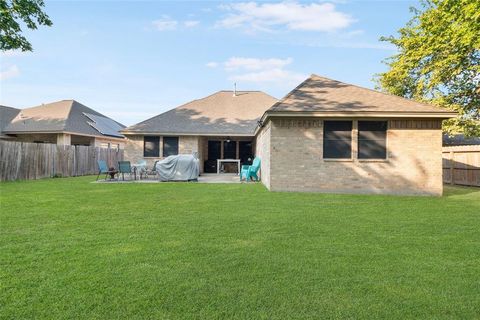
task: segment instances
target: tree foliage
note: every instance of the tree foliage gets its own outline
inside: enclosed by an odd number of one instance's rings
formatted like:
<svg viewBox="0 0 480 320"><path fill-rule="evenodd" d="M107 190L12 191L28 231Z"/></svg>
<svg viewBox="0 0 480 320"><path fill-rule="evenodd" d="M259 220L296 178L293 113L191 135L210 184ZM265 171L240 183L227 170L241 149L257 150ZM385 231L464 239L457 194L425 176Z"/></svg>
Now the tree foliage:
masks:
<svg viewBox="0 0 480 320"><path fill-rule="evenodd" d="M44 4L43 0L0 0L0 50L5 51L19 49L22 51L32 51L33 49L31 44L22 33L21 23L30 29L37 29L39 25L51 26L52 23L47 14L42 11Z"/></svg>
<svg viewBox="0 0 480 320"><path fill-rule="evenodd" d="M385 61L389 68L387 72L380 74L377 80L381 89L393 94L425 102L429 102L458 112L460 116L444 123L444 131L450 134L463 133L469 136L480 134L480 0L423 0L421 10L412 8L413 17L406 25L398 31L398 36L381 37L381 41L388 41L396 46L399 53Z"/></svg>

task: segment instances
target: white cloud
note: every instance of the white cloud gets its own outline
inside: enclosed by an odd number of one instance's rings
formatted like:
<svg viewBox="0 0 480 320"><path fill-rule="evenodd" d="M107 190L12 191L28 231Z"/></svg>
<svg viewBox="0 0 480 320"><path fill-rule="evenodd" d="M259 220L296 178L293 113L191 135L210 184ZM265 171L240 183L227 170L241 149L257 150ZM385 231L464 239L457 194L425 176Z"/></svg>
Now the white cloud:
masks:
<svg viewBox="0 0 480 320"><path fill-rule="evenodd" d="M238 57L232 57L224 63L225 69L230 70L237 70L241 69L250 70L263 70L277 68L282 68L291 63L293 60L292 58L282 59L273 58L267 59L248 58Z"/></svg>
<svg viewBox="0 0 480 320"><path fill-rule="evenodd" d="M154 26L156 30L161 31L176 30L177 28L182 26L186 28L191 28L195 27L200 24L200 21L196 20L191 20L179 21L175 20L170 17L164 14L161 18L156 20L152 21L152 25Z"/></svg>
<svg viewBox="0 0 480 320"><path fill-rule="evenodd" d="M7 79L16 77L20 75L20 71L17 65L12 65L6 69L1 71L0 74L0 80L5 80Z"/></svg>
<svg viewBox="0 0 480 320"><path fill-rule="evenodd" d="M229 15L217 23L217 26L228 28L243 27L252 30L257 30L270 31L274 27L283 27L292 30L313 31L328 32L346 28L355 21L349 14L338 11L333 3L317 3L303 4L293 1L286 1L279 3L268 3L258 4L255 2L234 3L223 7L232 12Z"/></svg>
<svg viewBox="0 0 480 320"><path fill-rule="evenodd" d="M199 25L200 21L194 20L188 20L183 22L185 27L190 28L194 27L198 25Z"/></svg>
<svg viewBox="0 0 480 320"><path fill-rule="evenodd" d="M175 30L177 27L178 23L177 21L172 19L168 16L164 15L161 19L155 20L152 23L154 26L158 31Z"/></svg>
<svg viewBox="0 0 480 320"><path fill-rule="evenodd" d="M219 65L218 64L217 62L208 62L206 65L207 67L211 68L215 68Z"/></svg>
<svg viewBox="0 0 480 320"><path fill-rule="evenodd" d="M228 80L237 81L252 82L256 83L265 82L270 82L294 84L298 83L306 78L306 76L302 74L286 70L279 68L270 69L264 70L257 72L253 72L230 76Z"/></svg>
<svg viewBox="0 0 480 320"><path fill-rule="evenodd" d="M221 65L228 75L228 80L232 81L236 81L256 83L272 83L286 85L291 85L299 82L305 79L306 75L284 69L293 62L293 58L287 58L283 59L277 58L269 58L263 59L259 58L237 57L232 57L222 63L213 62L207 63L207 66L214 67Z"/></svg>

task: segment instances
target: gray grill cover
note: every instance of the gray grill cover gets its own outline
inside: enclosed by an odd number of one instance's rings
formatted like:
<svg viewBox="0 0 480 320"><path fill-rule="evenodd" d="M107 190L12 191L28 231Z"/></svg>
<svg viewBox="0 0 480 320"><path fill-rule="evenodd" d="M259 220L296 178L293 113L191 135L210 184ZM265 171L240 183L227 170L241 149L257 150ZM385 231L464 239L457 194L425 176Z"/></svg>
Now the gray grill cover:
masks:
<svg viewBox="0 0 480 320"><path fill-rule="evenodd" d="M158 173L160 181L185 181L194 180L198 179L199 173L199 160L192 155L175 155L173 156L169 156L161 161L157 162L156 169Z"/></svg>

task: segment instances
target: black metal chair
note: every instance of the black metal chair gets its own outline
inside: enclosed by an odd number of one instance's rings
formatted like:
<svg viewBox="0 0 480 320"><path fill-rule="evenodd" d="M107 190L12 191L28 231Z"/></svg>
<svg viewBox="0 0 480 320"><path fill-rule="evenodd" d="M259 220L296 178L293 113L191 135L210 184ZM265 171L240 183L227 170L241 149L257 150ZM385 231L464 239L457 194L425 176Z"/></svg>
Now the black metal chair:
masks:
<svg viewBox="0 0 480 320"><path fill-rule="evenodd" d="M153 168L151 169L147 169L145 173L146 178L148 179L148 176L151 175L156 175L157 173L157 171L156 166L159 161L160 160L156 160L154 163Z"/></svg>
<svg viewBox="0 0 480 320"><path fill-rule="evenodd" d="M98 160L97 163L99 168L99 172L96 180L98 181L100 174L105 174L105 180L106 180L108 175L110 175L112 177L113 177L119 172L116 170L110 170L107 165L106 161L102 160Z"/></svg>

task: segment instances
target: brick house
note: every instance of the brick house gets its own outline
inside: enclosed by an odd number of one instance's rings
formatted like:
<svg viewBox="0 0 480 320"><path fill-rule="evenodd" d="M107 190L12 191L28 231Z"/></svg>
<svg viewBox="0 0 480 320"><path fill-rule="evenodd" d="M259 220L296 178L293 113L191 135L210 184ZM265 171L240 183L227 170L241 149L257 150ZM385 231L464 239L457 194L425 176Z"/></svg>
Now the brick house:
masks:
<svg viewBox="0 0 480 320"><path fill-rule="evenodd" d="M123 135L118 132L125 127L125 126L74 100L63 100L24 109L17 109L0 106L0 114L2 118L0 130L0 139L7 140L24 142L47 143L62 145L82 145L106 148L123 149L125 139Z"/></svg>
<svg viewBox="0 0 480 320"><path fill-rule="evenodd" d="M212 173L217 172L217 159L239 159L242 164L248 163L253 156L257 123L262 114L278 100L260 91L220 91L206 97L192 101L142 122L126 128L121 131L127 138L125 149L125 157L134 163L145 159L150 166L156 161L170 155L198 153L200 161L200 173ZM222 166L225 172L236 172L238 166L234 163L229 163Z"/></svg>
<svg viewBox="0 0 480 320"><path fill-rule="evenodd" d="M202 99L196 100L121 131L127 138L125 156L134 161L145 158L151 162L171 154L197 152L201 161L201 172L214 172L215 159L238 159L245 164L253 155L261 158L261 181L268 189L274 191L297 191L351 193L410 194L442 195L442 121L457 115L443 109L314 75L312 75L279 101L261 92L240 92L222 91Z"/></svg>

